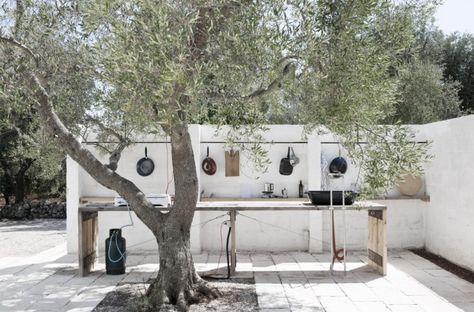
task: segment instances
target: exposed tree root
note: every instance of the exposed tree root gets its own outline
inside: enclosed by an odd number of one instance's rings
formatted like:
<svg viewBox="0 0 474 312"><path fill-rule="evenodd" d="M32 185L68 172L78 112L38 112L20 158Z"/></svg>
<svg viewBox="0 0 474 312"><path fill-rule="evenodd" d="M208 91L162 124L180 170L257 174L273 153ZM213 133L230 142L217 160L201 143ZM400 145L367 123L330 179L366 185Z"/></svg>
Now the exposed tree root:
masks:
<svg viewBox="0 0 474 312"><path fill-rule="evenodd" d="M199 277L199 280L191 285L184 285L184 287L180 289L168 289L166 292L164 285L160 283L158 279L153 282L148 289L146 296L149 305L155 309L159 309L159 307L165 304L172 304L181 312L188 311L190 305L202 302L207 302L213 299L219 298L222 294L217 288L210 286L208 282Z"/></svg>

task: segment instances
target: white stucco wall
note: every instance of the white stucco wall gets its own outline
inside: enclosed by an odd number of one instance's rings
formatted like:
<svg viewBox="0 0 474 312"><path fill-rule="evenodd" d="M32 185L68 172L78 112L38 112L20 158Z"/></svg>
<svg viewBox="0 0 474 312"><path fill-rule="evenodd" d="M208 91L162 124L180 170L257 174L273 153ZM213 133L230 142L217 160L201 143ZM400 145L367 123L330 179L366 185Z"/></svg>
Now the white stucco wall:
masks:
<svg viewBox="0 0 474 312"><path fill-rule="evenodd" d="M422 131L433 140L431 152L435 157L427 166L426 177L426 188L431 197L431 201L425 215L425 227L426 249L464 267L474 270L474 164L474 115L463 117L430 124L423 126Z"/></svg>
<svg viewBox="0 0 474 312"><path fill-rule="evenodd" d="M286 188L290 197L297 197L299 180L303 182L305 189L321 190L321 171L323 166L339 154L338 144L324 144L335 140L332 136L312 134L303 138L303 126L287 125L270 126L269 131L264 134L263 140L277 143L264 145L268 150L271 163L267 174L256 174L248 164L245 153L241 154L241 168L239 177L224 177L224 143L215 143L225 140L221 134L216 136L215 127L193 125L190 130L199 178L200 187L204 192L204 196L225 197L254 197L260 195L265 182L275 183L275 193L280 195L281 189ZM239 250L283 251L288 250L307 250L318 252L329 248L329 214L320 212L293 212L247 212L237 217L237 241ZM166 150L166 143L141 143L125 149L117 172L134 181L146 193L165 193L167 182L172 176L170 149ZM383 202L389 206L388 236L389 248L420 247L424 244L424 223L423 214L427 204L419 200L395 200ZM80 197L115 196L114 192L103 187L96 182L72 160L68 160L68 252L77 252L77 202ZM221 250L221 238L225 242L228 227L221 224L226 218L200 224L223 213L203 212L195 214L192 230L192 248L194 253L203 250ZM367 237L367 214L363 212L348 212L346 216L348 228L348 248L353 249L365 249ZM124 233L129 250L156 250L157 245L150 232L133 213L134 226L125 228ZM128 214L124 212L105 212L99 214L99 249L104 250L104 241L108 234L108 230L129 223ZM290 176L281 176L278 171L281 158L286 156L288 146L292 146L300 161ZM135 164L144 154L144 147L148 146L148 156L154 160L156 168L150 177L141 177L136 172ZM218 167L217 174L208 177L200 168L201 162L206 155L207 145ZM353 189L358 173L358 169L350 163L343 188ZM163 141L167 138L144 136L139 141ZM336 219L338 226L338 242L342 231L340 224L341 217L337 214ZM93 145L88 145L92 152L104 161L107 160L98 154ZM168 189L169 194L174 194L173 182ZM335 183L333 189L341 189L342 185ZM347 157L343 149L340 155Z"/></svg>

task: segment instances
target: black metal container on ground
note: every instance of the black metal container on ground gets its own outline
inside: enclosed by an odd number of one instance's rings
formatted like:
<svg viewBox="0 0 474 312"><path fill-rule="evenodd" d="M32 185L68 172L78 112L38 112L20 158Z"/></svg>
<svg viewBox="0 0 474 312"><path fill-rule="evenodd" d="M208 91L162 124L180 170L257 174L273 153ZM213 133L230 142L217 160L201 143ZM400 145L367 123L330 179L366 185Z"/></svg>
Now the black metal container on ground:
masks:
<svg viewBox="0 0 474 312"><path fill-rule="evenodd" d="M308 191L308 196L313 205L330 205L330 191ZM344 191L345 195L345 204L350 206L354 202L357 195L354 191ZM342 205L342 191L333 191L333 205Z"/></svg>
<svg viewBox="0 0 474 312"><path fill-rule="evenodd" d="M110 275L119 275L125 273L125 269L126 255L125 257L126 249L126 240L122 236L121 229L109 229L109 238L106 239L105 244L106 273Z"/></svg>

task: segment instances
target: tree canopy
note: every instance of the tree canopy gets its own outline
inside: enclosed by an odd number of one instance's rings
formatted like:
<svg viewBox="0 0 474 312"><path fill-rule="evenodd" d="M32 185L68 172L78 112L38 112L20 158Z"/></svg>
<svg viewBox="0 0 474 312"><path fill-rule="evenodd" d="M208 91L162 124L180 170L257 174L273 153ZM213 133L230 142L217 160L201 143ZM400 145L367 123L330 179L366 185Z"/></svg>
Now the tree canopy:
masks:
<svg viewBox="0 0 474 312"><path fill-rule="evenodd" d="M188 125L194 123L208 123L232 126L231 138L236 135L257 138L265 129L265 125L292 113L308 130L331 131L341 140L355 161L359 161L366 172L367 192L380 192L392 186L402 172L420 172L423 161L427 159L427 146L413 144L414 134L409 127L378 125L395 112L400 79L394 73L400 62L400 57L414 41L412 14L431 5L430 1L361 0L357 1L304 0L282 1L152 1L146 0L18 1L4 7L0 22L1 53L7 56L1 75L7 81L1 92L7 105L22 108L31 105L54 143L66 152L100 183L124 197L140 218L156 236L160 253L160 270L155 291L159 298L157 304L167 300L184 310L196 297L196 293L208 296L215 294L195 272L189 248L190 228L198 195L197 176ZM170 137L175 188L175 202L168 215L155 210L135 183L116 173L122 150L133 142L133 132L162 133ZM109 164L101 163L76 137L90 123L105 136L113 137L117 144L109 149ZM258 160L263 155L257 143L249 147ZM362 148L361 140L368 144Z"/></svg>

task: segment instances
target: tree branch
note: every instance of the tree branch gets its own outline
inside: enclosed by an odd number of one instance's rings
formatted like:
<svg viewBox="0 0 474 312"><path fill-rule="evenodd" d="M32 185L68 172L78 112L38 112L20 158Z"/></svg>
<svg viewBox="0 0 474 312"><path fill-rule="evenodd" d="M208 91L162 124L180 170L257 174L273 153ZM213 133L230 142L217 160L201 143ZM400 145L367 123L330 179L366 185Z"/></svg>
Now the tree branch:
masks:
<svg viewBox="0 0 474 312"><path fill-rule="evenodd" d="M260 88L251 93L251 94L244 96L245 99L251 99L266 95L271 93L277 89L281 87L282 82L287 76L291 75L295 76L296 67L293 61L291 61L287 63L283 69L281 74L276 78L266 87Z"/></svg>
<svg viewBox="0 0 474 312"><path fill-rule="evenodd" d="M105 125L97 119L91 116L87 116L85 117L86 121L90 122L97 126L104 132L114 136L121 142L125 142L129 140L124 136L114 129Z"/></svg>
<svg viewBox="0 0 474 312"><path fill-rule="evenodd" d="M11 134L19 133L17 127L14 127L14 128L7 130L1 133L0 134L0 138L2 138Z"/></svg>
<svg viewBox="0 0 474 312"><path fill-rule="evenodd" d="M203 6L198 9L198 15L195 26L193 29L194 34L189 44L191 51L192 60L196 60L204 56L206 48L209 42L210 33L213 29L219 32L227 19L234 13L235 9L239 8L248 3L248 0L232 1L221 5L215 4L212 6ZM220 14L216 20L213 14L217 10Z"/></svg>
<svg viewBox="0 0 474 312"><path fill-rule="evenodd" d="M16 0L16 12L14 31L14 37L17 37L22 25L22 20L24 15L24 11L25 9L22 0Z"/></svg>
<svg viewBox="0 0 474 312"><path fill-rule="evenodd" d="M0 41L10 44L19 48L34 60L35 62L36 67L39 67L39 59L37 55L29 48L23 44L19 42L13 38L8 37L0 36Z"/></svg>
<svg viewBox="0 0 474 312"><path fill-rule="evenodd" d="M49 95L35 74L31 71L31 78L38 90L37 95L39 106L39 113L43 118L47 126L47 130L58 140L64 150L77 162L97 181L108 188L117 191L133 208L141 220L151 229L157 228L156 219L160 224L165 218L159 211L155 210L141 190L131 181L119 175L101 162L74 137L64 125L56 114L49 100Z"/></svg>
<svg viewBox="0 0 474 312"><path fill-rule="evenodd" d="M145 195L134 183L118 174L103 164L87 149L83 146L65 126L54 111L53 107L49 100L49 95L45 87L37 76L34 71L30 71L30 78L37 90L36 95L39 108L38 111L48 132L57 139L62 149L98 182L108 188L117 191L131 205L139 218L143 222L153 231L163 224L167 216L153 208L152 204L147 200ZM0 37L1 40L17 47L28 53L29 56L35 57L35 54L26 46L14 40L8 38Z"/></svg>
<svg viewBox="0 0 474 312"><path fill-rule="evenodd" d="M116 171L118 167L118 163L120 160L122 152L126 147L130 145L129 142L123 142L119 143L116 149L112 151L112 152L109 158L109 164L106 166L110 169L115 172Z"/></svg>
<svg viewBox="0 0 474 312"><path fill-rule="evenodd" d="M109 151L109 150L102 146L101 147L105 150L111 154L109 158L109 164L106 166L113 171L116 171L118 167L118 163L120 160L122 151L131 144L131 141L125 136L121 134L113 128L105 126L104 124L95 118L87 115L86 120L98 126L104 132L114 136L120 141L117 146L113 151Z"/></svg>

